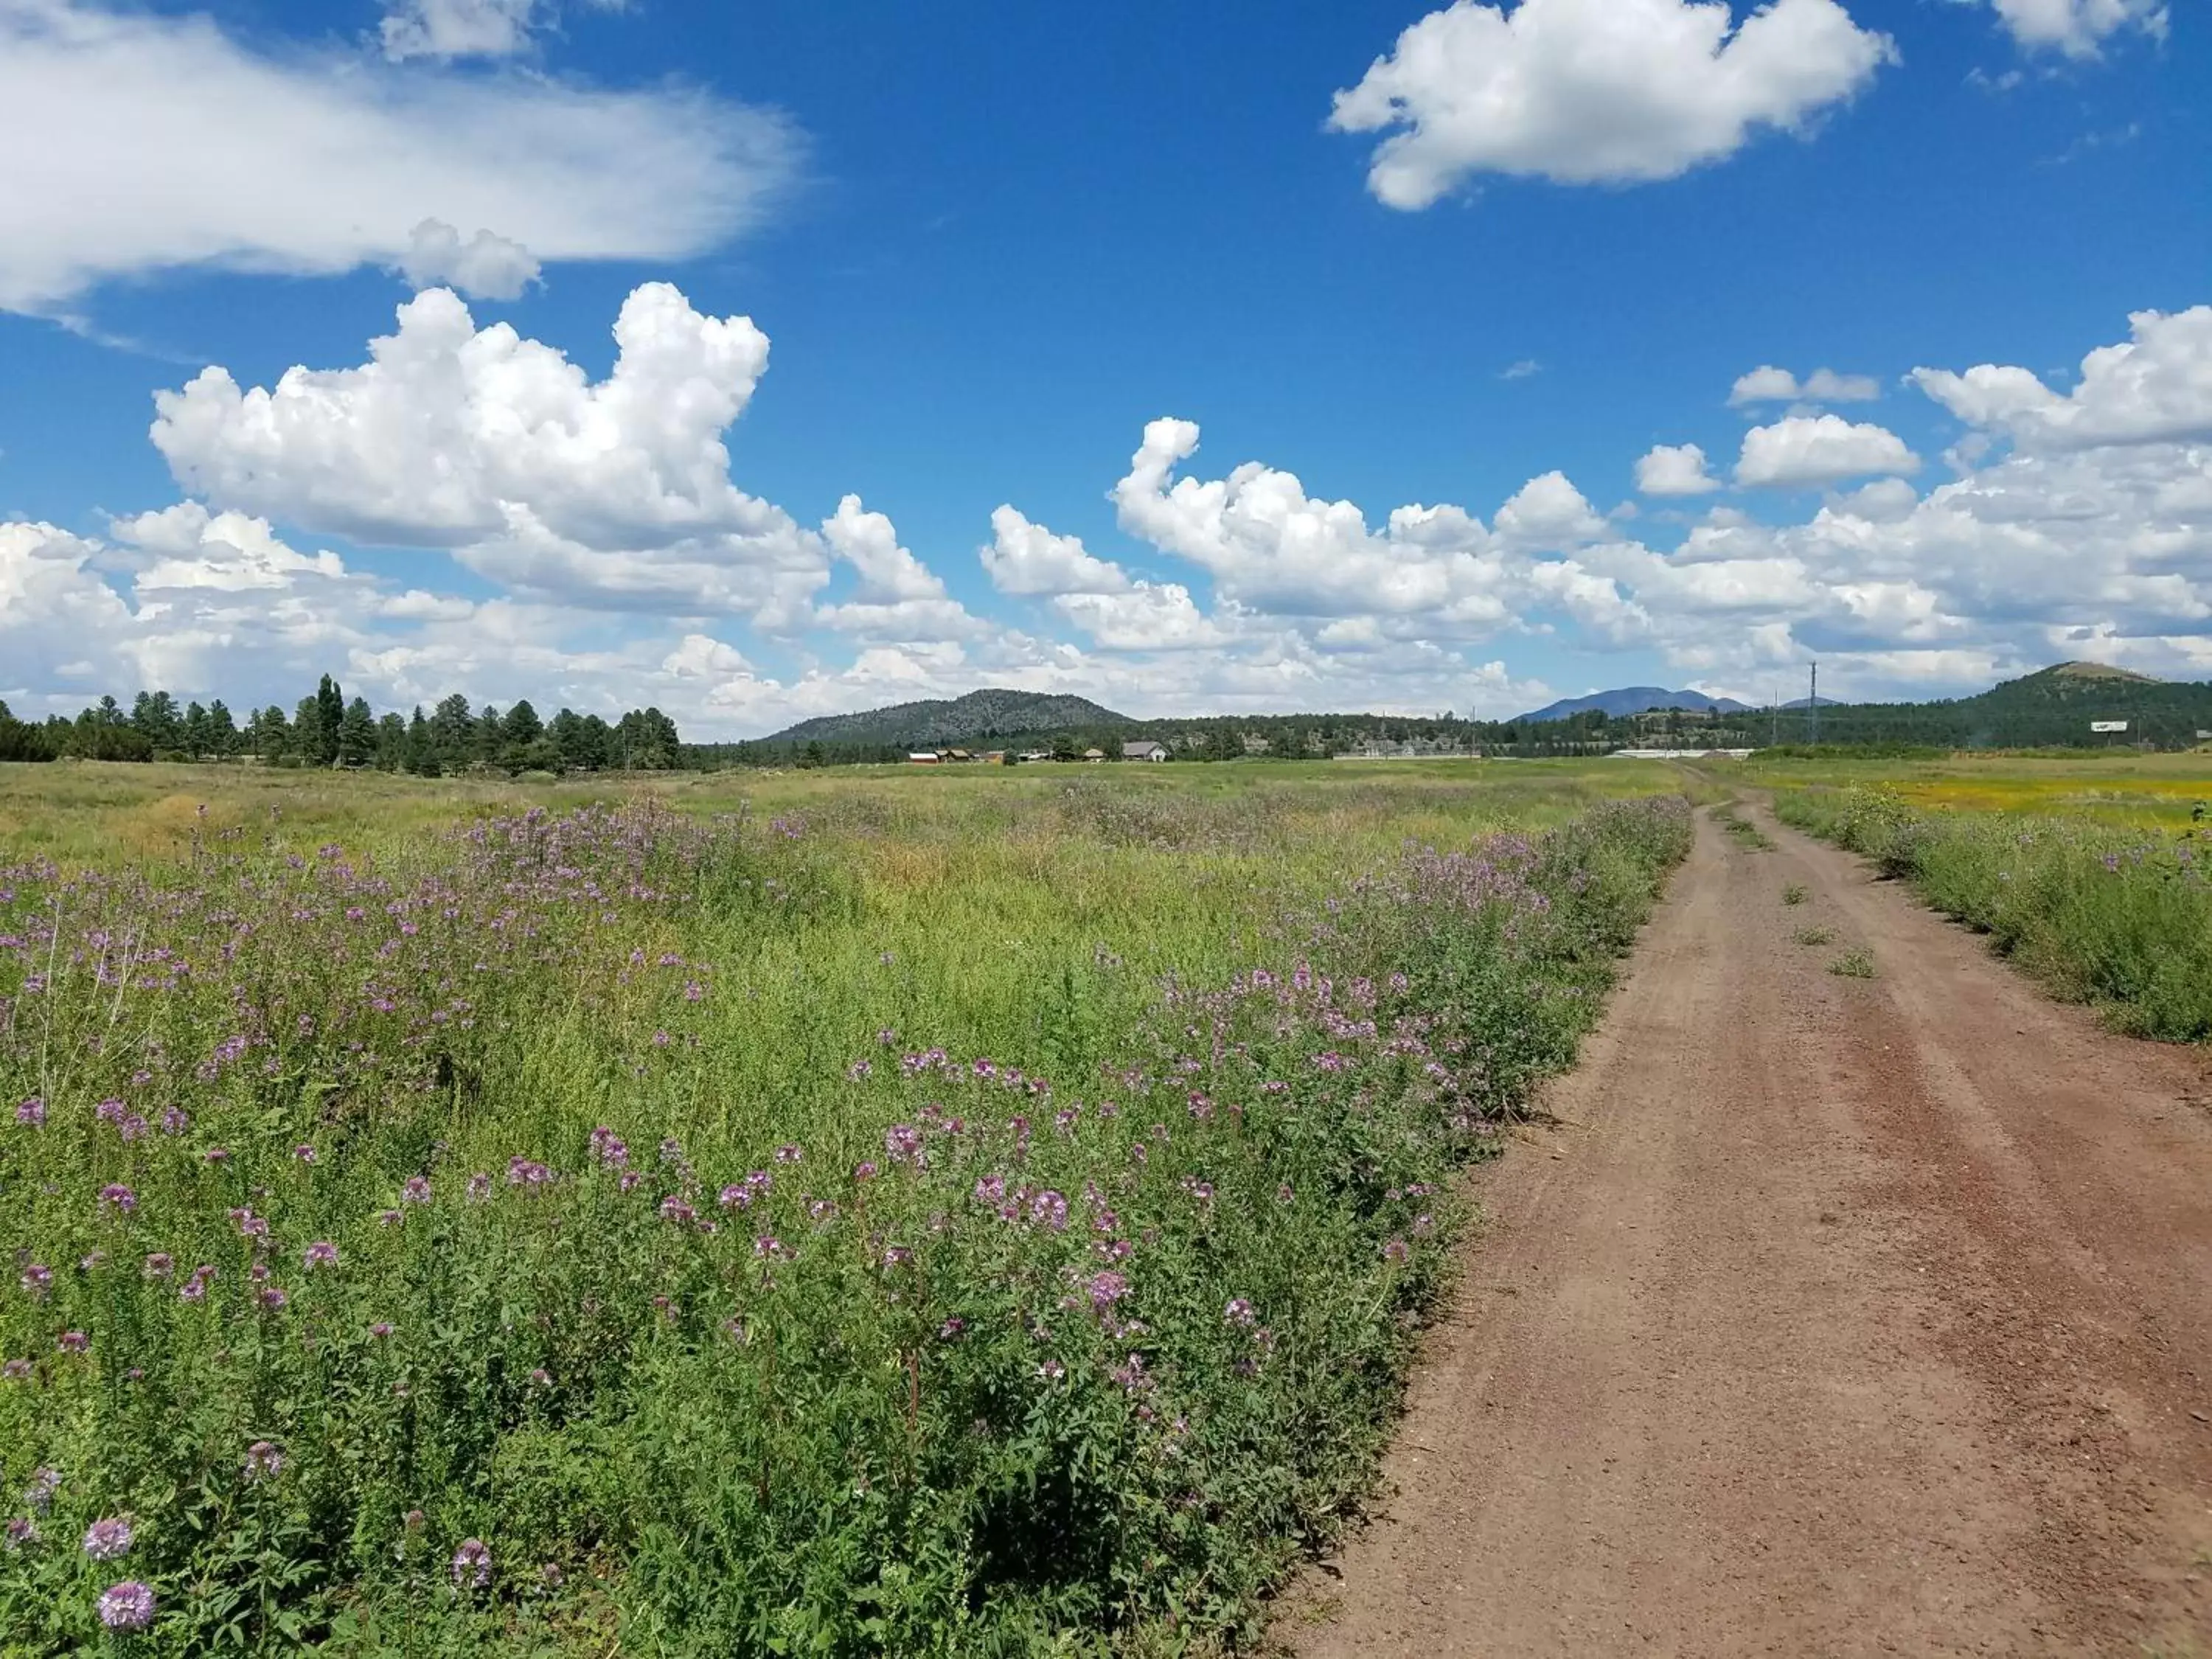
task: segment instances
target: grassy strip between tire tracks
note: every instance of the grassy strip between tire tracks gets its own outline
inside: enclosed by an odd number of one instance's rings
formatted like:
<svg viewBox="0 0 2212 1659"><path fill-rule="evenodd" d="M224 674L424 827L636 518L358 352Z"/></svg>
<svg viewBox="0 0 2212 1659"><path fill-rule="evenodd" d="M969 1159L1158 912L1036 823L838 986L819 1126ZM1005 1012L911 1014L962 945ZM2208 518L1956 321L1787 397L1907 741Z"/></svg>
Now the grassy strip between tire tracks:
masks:
<svg viewBox="0 0 2212 1659"><path fill-rule="evenodd" d="M1449 1184L1545 1074L1567 1065L1690 829L1679 799L1602 803L1545 832L1496 831L1454 853L1410 847L1332 891L1236 885L1233 860L1178 852L1194 902L1212 902L1213 971L1139 976L1105 945L1048 975L1023 967L1023 893L1009 888L973 948L1013 978L983 1000L925 964L932 918L896 912L883 874L934 858L860 811L842 823L688 818L647 804L492 820L434 845L253 855L216 847L167 874L0 871L0 1217L13 1282L0 1305L1 1626L6 1653L997 1653L1180 1650L1236 1639L1297 1553L1327 1536L1370 1479L1460 1214ZM1073 792L1042 807L1062 837L1100 810ZM1052 858L1012 825L1004 859Z"/></svg>

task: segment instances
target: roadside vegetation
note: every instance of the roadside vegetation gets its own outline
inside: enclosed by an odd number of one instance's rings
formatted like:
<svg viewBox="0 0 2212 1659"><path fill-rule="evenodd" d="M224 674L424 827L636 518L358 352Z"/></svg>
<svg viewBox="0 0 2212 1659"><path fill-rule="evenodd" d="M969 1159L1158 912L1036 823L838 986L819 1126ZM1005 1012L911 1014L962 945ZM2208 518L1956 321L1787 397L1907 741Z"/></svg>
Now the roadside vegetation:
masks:
<svg viewBox="0 0 2212 1659"><path fill-rule="evenodd" d="M1161 769L1181 775L763 778L749 795L683 784L604 805L578 788L349 778L64 765L0 770L0 1624L9 1654L996 1654L1178 1650L1251 1628L1258 1597L1367 1487L1462 1211L1450 1182L1574 1051L1690 830L1688 807L1644 768L1517 768L1496 784L1449 769Z"/></svg>
<svg viewBox="0 0 2212 1659"><path fill-rule="evenodd" d="M1911 881L1934 907L1990 935L1996 945L2063 996L2100 1005L2121 1029L2168 1041L2202 1041L2212 1036L2212 840L2200 807L2138 827L2058 812L1932 810L1895 788L1856 787L1782 789L1776 797L1780 818L1873 859L1887 875Z"/></svg>

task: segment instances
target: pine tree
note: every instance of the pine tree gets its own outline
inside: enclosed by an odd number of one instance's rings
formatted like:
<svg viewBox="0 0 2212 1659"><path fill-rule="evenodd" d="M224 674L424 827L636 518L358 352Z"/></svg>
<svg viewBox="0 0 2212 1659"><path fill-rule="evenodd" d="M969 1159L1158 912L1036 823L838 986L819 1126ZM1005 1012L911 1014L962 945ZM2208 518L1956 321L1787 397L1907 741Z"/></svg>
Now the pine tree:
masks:
<svg viewBox="0 0 2212 1659"><path fill-rule="evenodd" d="M314 698L317 712L319 750L309 758L325 766L338 763L342 727L348 710L340 686L333 678L326 674L321 677Z"/></svg>
<svg viewBox="0 0 2212 1659"><path fill-rule="evenodd" d="M405 763L408 743L408 725L406 720L395 711L387 713L380 718L376 726L376 739L374 763L378 770L388 772L399 771Z"/></svg>
<svg viewBox="0 0 2212 1659"><path fill-rule="evenodd" d="M435 730L418 703L415 708L408 728L404 762L405 769L417 776L437 777L441 769Z"/></svg>
<svg viewBox="0 0 2212 1659"><path fill-rule="evenodd" d="M376 727L373 713L365 698L356 696L343 710L336 735L332 763L353 769L366 766L374 758L376 749Z"/></svg>
<svg viewBox="0 0 2212 1659"><path fill-rule="evenodd" d="M429 721L438 769L447 774L465 770L471 762L475 734L475 718L466 696L456 693L439 702Z"/></svg>
<svg viewBox="0 0 2212 1659"><path fill-rule="evenodd" d="M237 752L240 745L240 737L232 713L221 699L211 702L207 713L208 743L210 752L219 758L229 758Z"/></svg>

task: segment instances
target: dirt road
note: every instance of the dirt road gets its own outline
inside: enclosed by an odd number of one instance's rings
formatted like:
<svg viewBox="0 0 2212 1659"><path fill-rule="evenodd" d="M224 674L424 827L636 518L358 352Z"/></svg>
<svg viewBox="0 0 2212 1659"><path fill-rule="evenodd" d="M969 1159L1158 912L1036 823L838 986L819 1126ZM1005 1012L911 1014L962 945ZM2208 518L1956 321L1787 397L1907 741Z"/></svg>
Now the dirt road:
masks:
<svg viewBox="0 0 2212 1659"><path fill-rule="evenodd" d="M2212 1654L2212 1126L2205 1056L2109 1036L2081 1011L2051 1005L1980 945L1848 857L1754 815L1778 848L1751 851L1701 820L1698 842L1580 1068L1546 1103L1560 1119L1484 1176L1491 1223L1419 1376L1377 1520L1285 1600L1276 1639L1304 1656ZM1871 956L1871 980L1827 971L1850 950Z"/></svg>

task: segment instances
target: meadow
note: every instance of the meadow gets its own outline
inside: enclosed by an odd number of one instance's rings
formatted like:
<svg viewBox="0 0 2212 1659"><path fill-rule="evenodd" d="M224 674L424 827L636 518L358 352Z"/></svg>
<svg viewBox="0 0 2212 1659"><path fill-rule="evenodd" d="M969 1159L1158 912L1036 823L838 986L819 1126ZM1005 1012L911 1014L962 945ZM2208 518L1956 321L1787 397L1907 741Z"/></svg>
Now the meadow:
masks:
<svg viewBox="0 0 2212 1659"><path fill-rule="evenodd" d="M1674 773L1603 763L744 775L596 787L83 763L0 768L0 1630L8 1653L988 1654L1195 1651L1237 1639L1286 1565L1338 1527L1371 1479L1425 1307L1467 1218L1453 1172L1489 1155L1540 1077L1567 1064L1689 830Z"/></svg>
<svg viewBox="0 0 2212 1659"><path fill-rule="evenodd" d="M2175 1042L2212 1039L2212 755L2116 756L2106 759L1966 758L1918 763L1756 762L1723 775L1773 789L1778 817L1874 860L1887 874L1911 882L1934 907L1990 936L1993 945L2061 997L2094 1004L2120 1030Z"/></svg>

